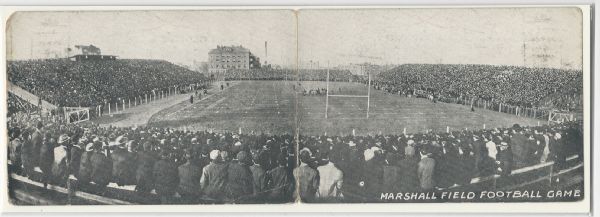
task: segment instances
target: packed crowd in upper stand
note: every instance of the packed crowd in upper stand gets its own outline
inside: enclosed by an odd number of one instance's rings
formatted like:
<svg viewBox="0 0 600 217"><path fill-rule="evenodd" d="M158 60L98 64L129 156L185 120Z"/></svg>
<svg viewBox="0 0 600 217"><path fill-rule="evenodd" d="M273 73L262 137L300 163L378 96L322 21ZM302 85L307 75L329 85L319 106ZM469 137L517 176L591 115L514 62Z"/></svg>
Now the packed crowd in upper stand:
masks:
<svg viewBox="0 0 600 217"><path fill-rule="evenodd" d="M244 70L232 69L228 70L218 77L223 77L224 80L294 80L298 79L302 81L326 81L327 77L327 69L313 69L309 70L305 69L301 69L297 74L296 70L290 69L280 69L264 68L262 69L256 69ZM330 72L330 81L349 81L352 76L349 70L344 70L332 69Z"/></svg>
<svg viewBox="0 0 600 217"><path fill-rule="evenodd" d="M565 110L575 110L581 107L583 83L583 76L582 71L545 68L530 68L511 66L467 65L425 64L405 64L388 71L380 73L374 80L373 85L380 89L395 93L412 93L414 89L427 91L442 101L449 98L474 97L496 103L502 103L514 106L529 107L544 107L547 102L549 107Z"/></svg>
<svg viewBox="0 0 600 217"><path fill-rule="evenodd" d="M71 61L67 59L47 59L41 60L8 61L7 71L9 80L16 85L29 91L54 105L74 107L79 106L89 107L114 102L119 98L127 99L157 91L167 91L175 86L182 87L200 83L206 79L198 73L162 60L141 60L127 59L103 61Z"/></svg>

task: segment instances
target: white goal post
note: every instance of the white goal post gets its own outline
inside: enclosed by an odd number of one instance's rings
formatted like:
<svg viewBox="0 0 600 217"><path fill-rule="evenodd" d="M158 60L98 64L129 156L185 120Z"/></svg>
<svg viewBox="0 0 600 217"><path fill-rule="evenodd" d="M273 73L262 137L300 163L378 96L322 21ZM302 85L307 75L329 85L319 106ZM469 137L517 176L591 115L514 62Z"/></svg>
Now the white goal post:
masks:
<svg viewBox="0 0 600 217"><path fill-rule="evenodd" d="M88 108L80 107L63 107L64 111L65 117L67 123L77 123L87 121L90 119L89 110Z"/></svg>
<svg viewBox="0 0 600 217"><path fill-rule="evenodd" d="M329 61L328 64L327 68L326 89L326 97L325 116L326 120L328 117L329 97L339 97L360 98L367 98L367 106L366 117L368 120L369 116L370 104L371 77L370 72L367 72L368 76L368 86L367 95L348 95L338 94L330 95L329 86L329 79L330 75L329 71L330 67L329 66Z"/></svg>

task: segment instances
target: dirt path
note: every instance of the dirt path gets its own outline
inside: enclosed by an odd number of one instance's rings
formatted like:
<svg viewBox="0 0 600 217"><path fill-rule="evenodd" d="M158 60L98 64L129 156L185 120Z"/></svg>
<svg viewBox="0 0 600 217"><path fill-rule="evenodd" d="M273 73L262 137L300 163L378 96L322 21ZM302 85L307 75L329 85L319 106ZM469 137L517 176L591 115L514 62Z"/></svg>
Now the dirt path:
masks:
<svg viewBox="0 0 600 217"><path fill-rule="evenodd" d="M139 126L146 125L154 114L178 104L179 104L185 101L189 101L191 95L195 93L187 93L185 94L180 94L157 100L144 104L121 111L110 116L103 117L98 121L101 126L106 127L111 125L117 127L126 127ZM204 95L201 97L206 98L211 96L216 93L220 92L220 84L216 83L213 87L208 90L209 95ZM234 82L230 82L230 87L236 84ZM114 121L109 120L114 118ZM197 102L195 97L195 102Z"/></svg>

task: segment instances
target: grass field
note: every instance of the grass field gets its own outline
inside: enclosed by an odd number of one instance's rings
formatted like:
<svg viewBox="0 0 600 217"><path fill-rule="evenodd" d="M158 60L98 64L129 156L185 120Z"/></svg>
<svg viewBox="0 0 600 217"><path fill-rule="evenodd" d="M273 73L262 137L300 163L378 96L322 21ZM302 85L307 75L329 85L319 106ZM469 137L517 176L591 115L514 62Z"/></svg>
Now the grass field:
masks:
<svg viewBox="0 0 600 217"><path fill-rule="evenodd" d="M425 99L404 97L385 94L381 91L371 90L369 119L366 118L367 98L329 97L328 118L325 119L326 96L304 96L293 89L294 82L280 81L242 81L231 82L231 86L222 91L216 89L208 96L191 104L187 100L158 112L151 117L148 124L152 126L183 128L194 130L204 130L209 129L218 130L241 131L245 133L261 133L274 134L293 133L297 128L301 134L313 135L322 134L350 134L354 128L357 135L384 133L382 134L401 134L405 128L408 133L423 132L427 129L444 132L448 126L452 130L482 128L485 123L486 128L511 126L516 123L526 126L537 125L539 120L520 117L481 109L471 112L468 106L443 103L433 103ZM360 95L368 95L366 86L356 83L330 83L331 94ZM302 82L301 87L296 85L296 89L305 88L325 88L325 82Z"/></svg>

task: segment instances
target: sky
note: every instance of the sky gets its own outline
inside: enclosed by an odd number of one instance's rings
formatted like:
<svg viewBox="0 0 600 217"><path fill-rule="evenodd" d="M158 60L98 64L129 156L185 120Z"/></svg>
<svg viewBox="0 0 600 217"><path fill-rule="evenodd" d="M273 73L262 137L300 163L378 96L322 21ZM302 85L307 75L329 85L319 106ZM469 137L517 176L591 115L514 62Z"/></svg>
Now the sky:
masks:
<svg viewBox="0 0 600 217"><path fill-rule="evenodd" d="M382 64L427 63L508 65L565 68L580 68L582 64L582 15L578 8L502 8L498 9L486 8L458 8L448 9L419 9L321 10L300 11L298 18L299 59L306 61L319 61L321 66L329 61L330 65L361 62L369 62Z"/></svg>
<svg viewBox="0 0 600 217"><path fill-rule="evenodd" d="M242 45L264 60L274 64L290 66L296 64L296 55L301 63L310 61L319 62L322 67L328 63L332 66L366 62L378 64L431 63L458 64L487 64L580 69L582 64L582 15L578 8L505 8L385 9L301 9L297 15L291 10L150 11L119 11L19 12L11 17L7 34L7 59L43 58L63 51L67 46L92 44L101 48L104 54L116 55L122 58L164 59L179 64L190 65L195 62L207 61L209 50L219 45ZM268 41L268 56L265 55L264 41ZM296 42L299 48L296 54Z"/></svg>
<svg viewBox="0 0 600 217"><path fill-rule="evenodd" d="M243 11L237 10L221 11L180 11L146 11L96 12L92 11L70 12L20 12L13 15L9 21L7 55L8 59L19 59L42 58L48 54L44 51L61 52L68 46L93 44L102 50L102 54L119 56L119 58L154 59L163 59L180 64L191 64L208 60L208 51L220 45L242 45L261 58L275 64L294 64L296 57L296 37L295 18L292 10L265 10ZM265 58L265 40L268 45L268 56Z"/></svg>

